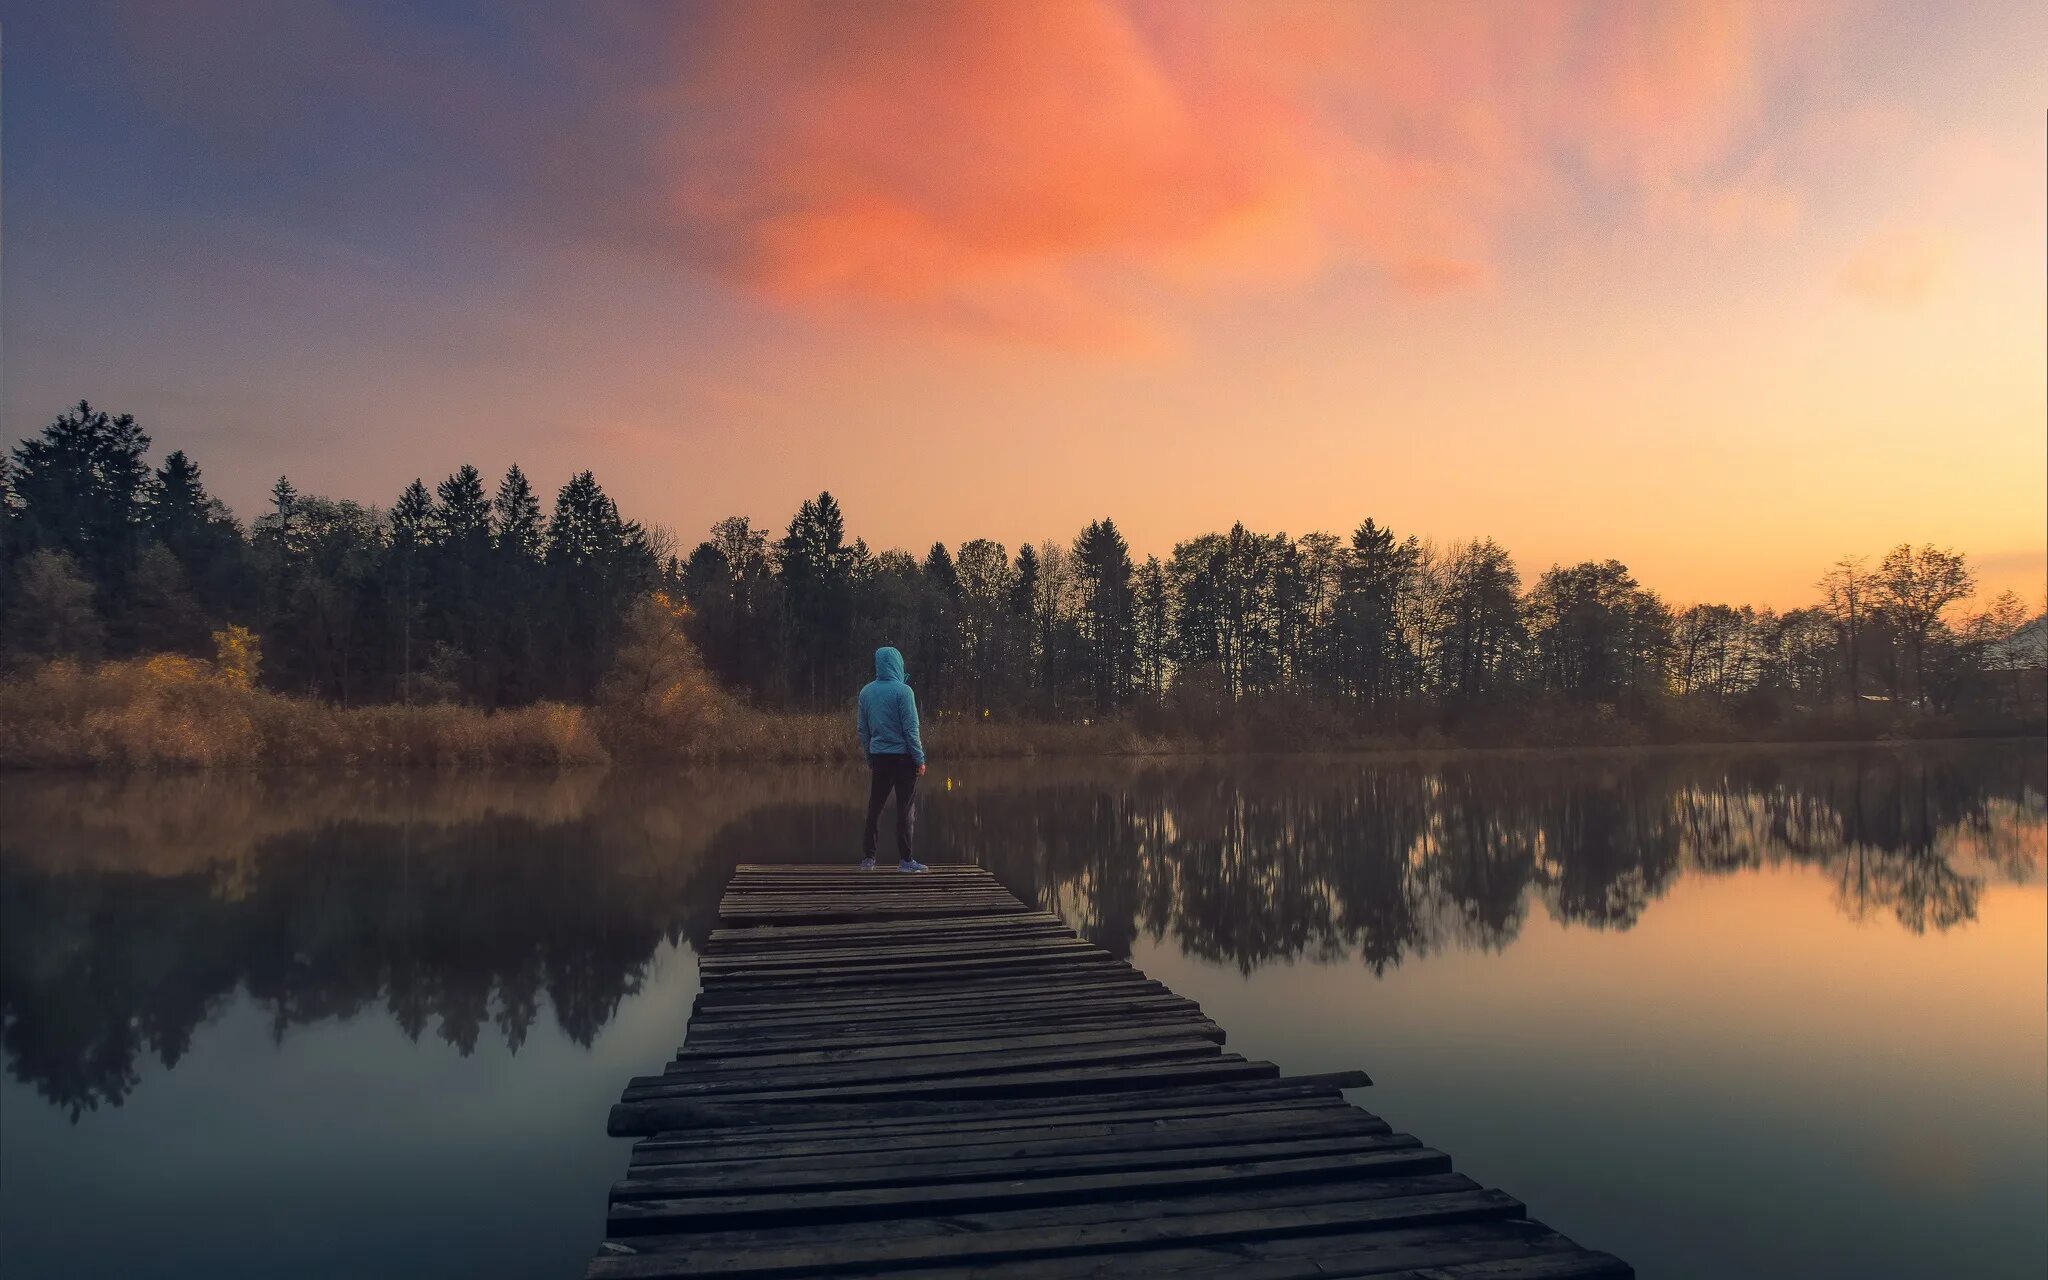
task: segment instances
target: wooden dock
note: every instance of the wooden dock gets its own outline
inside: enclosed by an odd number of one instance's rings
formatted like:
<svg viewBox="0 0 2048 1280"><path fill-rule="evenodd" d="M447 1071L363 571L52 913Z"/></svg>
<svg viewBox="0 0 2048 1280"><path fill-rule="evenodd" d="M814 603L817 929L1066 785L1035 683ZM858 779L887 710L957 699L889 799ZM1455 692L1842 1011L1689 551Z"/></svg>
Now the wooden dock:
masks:
<svg viewBox="0 0 2048 1280"><path fill-rule="evenodd" d="M921 876L823 866L741 865L720 904L721 924L701 956L702 986L682 1049L660 1074L633 1079L609 1119L612 1134L637 1137L626 1178L611 1189L607 1236L587 1277L902 1275L925 1279L1174 1276L1211 1280L1375 1275L1415 1280L1518 1280L1631 1276L1630 1268L1530 1220L1519 1201L1451 1172L1451 1159L1345 1101L1340 1090L1370 1083L1361 1072L1295 1077L1223 1050L1225 1034L1193 1003L1076 936L1059 917L1027 908L980 867L940 866Z"/></svg>

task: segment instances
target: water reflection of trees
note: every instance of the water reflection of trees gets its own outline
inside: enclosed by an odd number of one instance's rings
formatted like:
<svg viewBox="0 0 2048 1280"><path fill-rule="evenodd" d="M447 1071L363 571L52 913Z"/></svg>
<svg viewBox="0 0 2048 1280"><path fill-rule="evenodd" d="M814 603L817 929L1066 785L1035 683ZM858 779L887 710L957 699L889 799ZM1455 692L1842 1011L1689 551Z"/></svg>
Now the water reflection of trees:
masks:
<svg viewBox="0 0 2048 1280"><path fill-rule="evenodd" d="M294 1026L381 1009L414 1040L431 1035L468 1055L488 1033L516 1051L545 1016L571 1041L587 1046L643 981L662 942L705 939L731 867L747 859L843 857L858 795L843 773L772 771L671 780L622 777L289 779L0 779L0 1032L12 1073L73 1114L128 1096L146 1059L175 1066L200 1027L242 992L267 1013L280 1039ZM1263 760L1160 765L975 766L926 802L930 857L980 861L1120 955L1146 935L1246 971L1277 960L1356 961L1375 973L1444 947L1506 948L1536 909L1572 926L1627 929L1684 874L1722 875L1782 863L1814 865L1833 880L1838 908L1856 919L1889 917L1915 932L1971 920L1987 879L2037 875L2048 834L2039 749L2005 747L1919 751L1540 756L1420 761Z"/></svg>
<svg viewBox="0 0 2048 1280"><path fill-rule="evenodd" d="M1174 939L1190 954L1249 970L1272 960L1355 955L1375 972L1445 946L1504 947L1517 936L1534 902L1564 924L1627 929L1684 873L1718 874L1787 863L1814 864L1837 881L1840 909L1857 920L1886 913L1911 930L1944 929L1973 918L1986 877L2025 878L2040 869L2047 826L2039 750L2009 747L1978 749L1531 757L1390 764L1362 771L1355 762L1262 761L1140 773L1066 800L1003 790L979 798L968 853L995 866L1114 949L1127 948L1134 930Z"/></svg>
<svg viewBox="0 0 2048 1280"><path fill-rule="evenodd" d="M299 779L190 780L219 804L216 810L180 805L180 780L140 780L131 787L97 781L10 779L0 798L9 817L0 840L0 1034L12 1072L72 1115L126 1098L146 1056L175 1067L195 1031L240 991L266 1012L279 1039L292 1027L381 1008L413 1040L431 1033L467 1056L488 1028L516 1052L545 1012L568 1040L587 1046L640 985L659 944L708 929L725 871L706 871L705 840L745 814L746 805L786 799L790 785L761 788L742 801L712 780L660 788L614 784L589 777L569 800L546 779L500 778L493 789L470 779L370 779L347 785ZM210 858L195 826L215 841Z"/></svg>

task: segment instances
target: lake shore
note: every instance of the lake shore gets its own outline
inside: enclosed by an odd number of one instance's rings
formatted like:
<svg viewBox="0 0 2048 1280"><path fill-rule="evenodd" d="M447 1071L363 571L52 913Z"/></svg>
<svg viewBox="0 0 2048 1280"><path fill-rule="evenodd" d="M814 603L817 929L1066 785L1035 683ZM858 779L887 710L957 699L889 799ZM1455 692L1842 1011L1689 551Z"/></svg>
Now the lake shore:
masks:
<svg viewBox="0 0 2048 1280"><path fill-rule="evenodd" d="M667 689L656 699L587 706L545 702L497 711L451 703L346 707L270 692L221 676L209 663L161 657L88 669L61 662L0 685L0 769L78 771L416 767L593 769L657 764L856 763L849 716L752 709L713 688ZM1632 749L1732 745L1802 745L1999 737L2042 738L2048 727L2019 720L1967 723L1950 717L1874 709L1859 717L1830 709L1799 713L1768 724L1741 724L1715 708L1677 702L1631 718L1608 707L1538 702L1461 724L1427 721L1408 731L1369 727L1338 708L1292 700L1243 703L1220 714L1132 716L1098 723L975 716L939 709L927 713L926 744L940 758L1163 757L1223 754L1430 753L1578 748Z"/></svg>

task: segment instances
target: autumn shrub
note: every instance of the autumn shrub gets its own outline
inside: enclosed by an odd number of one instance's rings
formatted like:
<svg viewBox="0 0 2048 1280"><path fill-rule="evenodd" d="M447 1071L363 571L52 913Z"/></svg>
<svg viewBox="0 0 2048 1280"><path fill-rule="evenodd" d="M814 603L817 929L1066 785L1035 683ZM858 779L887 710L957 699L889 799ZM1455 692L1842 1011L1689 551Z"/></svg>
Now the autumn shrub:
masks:
<svg viewBox="0 0 2048 1280"><path fill-rule="evenodd" d="M0 764L16 766L203 767L256 763L261 747L250 702L264 697L214 681L209 664L183 657L161 656L145 660L101 664L90 669L69 661L50 662L25 678L0 685Z"/></svg>
<svg viewBox="0 0 2048 1280"><path fill-rule="evenodd" d="M0 683L0 767L151 769L317 765L595 765L609 760L586 711L550 702L497 712L453 705L342 707L250 688L208 662L180 656L158 656L85 668L70 662L51 662L24 678Z"/></svg>
<svg viewBox="0 0 2048 1280"><path fill-rule="evenodd" d="M628 610L614 663L599 687L597 711L600 736L609 750L621 757L645 760L717 758L729 752L733 735L743 735L740 722L748 718L742 707L711 678L686 632L688 607L657 591L641 598Z"/></svg>

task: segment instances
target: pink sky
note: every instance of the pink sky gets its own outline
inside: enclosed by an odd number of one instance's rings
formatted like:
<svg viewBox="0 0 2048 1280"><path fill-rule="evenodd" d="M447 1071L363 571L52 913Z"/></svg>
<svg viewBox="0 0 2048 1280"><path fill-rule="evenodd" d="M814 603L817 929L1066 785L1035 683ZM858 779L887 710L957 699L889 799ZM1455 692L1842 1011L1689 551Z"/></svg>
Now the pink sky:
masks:
<svg viewBox="0 0 2048 1280"><path fill-rule="evenodd" d="M829 487L872 546L1060 537L1109 514L1143 553L1239 519L1265 531L1350 530L1364 515L1442 541L1492 535L1532 573L1555 561L1617 556L1668 598L1796 605L1835 556L1930 540L1970 552L1985 584L2040 603L2048 577L2048 429L2044 429L2043 115L2048 18L2039 4L1559 4L780 4L599 12L577 33L296 8L277 30L162 19L109 24L137 87L134 112L44 158L20 65L102 37L10 29L7 428L23 434L79 395L138 413L166 447L187 447L244 515L279 471L311 490L386 502L411 477L518 462L548 486L588 465L628 511L690 539L732 512L780 527L803 496ZM151 169L165 166L140 209L44 212L25 185Z"/></svg>

